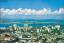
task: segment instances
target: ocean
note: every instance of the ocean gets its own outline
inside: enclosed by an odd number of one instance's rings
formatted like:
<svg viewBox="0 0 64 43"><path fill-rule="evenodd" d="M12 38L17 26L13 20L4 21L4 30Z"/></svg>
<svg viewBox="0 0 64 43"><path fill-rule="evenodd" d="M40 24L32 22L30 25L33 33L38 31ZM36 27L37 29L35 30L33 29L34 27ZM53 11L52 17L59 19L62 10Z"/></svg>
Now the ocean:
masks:
<svg viewBox="0 0 64 43"><path fill-rule="evenodd" d="M51 19L47 20L35 20L32 19L28 20L7 20L3 22L4 21L0 22L0 27L8 27L14 25L12 24L17 24L19 26L24 26L24 24L28 24L28 26L30 26L37 27L35 26L40 27L46 25L64 25L64 20L55 20Z"/></svg>

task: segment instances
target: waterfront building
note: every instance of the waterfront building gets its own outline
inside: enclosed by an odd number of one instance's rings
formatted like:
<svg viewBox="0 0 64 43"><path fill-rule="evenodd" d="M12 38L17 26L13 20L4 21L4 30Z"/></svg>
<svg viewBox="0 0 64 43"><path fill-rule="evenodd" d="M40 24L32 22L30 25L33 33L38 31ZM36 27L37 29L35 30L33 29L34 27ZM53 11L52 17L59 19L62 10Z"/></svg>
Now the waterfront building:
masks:
<svg viewBox="0 0 64 43"><path fill-rule="evenodd" d="M55 28L57 28L57 30L60 30L60 25L55 25Z"/></svg>
<svg viewBox="0 0 64 43"><path fill-rule="evenodd" d="M13 30L12 26L9 26L9 29L12 33Z"/></svg>
<svg viewBox="0 0 64 43"><path fill-rule="evenodd" d="M13 24L14 30L18 29L17 28L17 25L15 24Z"/></svg>
<svg viewBox="0 0 64 43"><path fill-rule="evenodd" d="M28 24L24 24L24 31L27 32L28 30Z"/></svg>
<svg viewBox="0 0 64 43"><path fill-rule="evenodd" d="M13 24L12 30L13 29L14 31L18 31L19 30L19 26L18 28L17 24Z"/></svg>

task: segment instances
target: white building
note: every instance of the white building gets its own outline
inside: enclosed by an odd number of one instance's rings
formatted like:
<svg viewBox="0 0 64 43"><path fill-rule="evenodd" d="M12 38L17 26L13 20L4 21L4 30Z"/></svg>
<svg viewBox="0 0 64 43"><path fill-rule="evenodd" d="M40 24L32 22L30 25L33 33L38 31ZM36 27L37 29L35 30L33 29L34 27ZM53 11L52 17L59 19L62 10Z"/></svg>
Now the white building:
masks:
<svg viewBox="0 0 64 43"><path fill-rule="evenodd" d="M60 25L55 25L55 29L56 27L59 31L60 29Z"/></svg>

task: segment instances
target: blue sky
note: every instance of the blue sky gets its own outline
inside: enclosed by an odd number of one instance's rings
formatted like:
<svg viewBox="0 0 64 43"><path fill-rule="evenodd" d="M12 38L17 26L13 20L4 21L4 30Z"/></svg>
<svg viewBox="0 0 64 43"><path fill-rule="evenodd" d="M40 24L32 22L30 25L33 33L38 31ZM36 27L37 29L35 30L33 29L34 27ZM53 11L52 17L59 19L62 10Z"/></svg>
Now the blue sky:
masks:
<svg viewBox="0 0 64 43"><path fill-rule="evenodd" d="M29 8L36 9L49 8L55 9L62 8L64 7L64 0L0 0L0 8Z"/></svg>
<svg viewBox="0 0 64 43"><path fill-rule="evenodd" d="M49 9L49 8L53 11L58 10L61 8L63 8L62 12L63 11L64 12L64 4L64 0L0 0L0 10L1 8L8 9L16 9L20 8L25 9L26 7L27 10L32 9L41 10L39 9L47 8L45 10ZM23 17L26 18L27 17L32 19L33 18L37 19L35 18L40 19L38 18L43 19L49 19L47 18L52 19L63 19L64 17L64 13L62 14L60 15L50 15L46 16L48 15L44 16L45 15L38 17L40 16L33 16L35 15L31 16L33 15L27 16L22 16L21 14L21 17L17 16L16 17L14 16L10 16L10 18L14 18L12 17L17 18L15 17L19 18ZM6 19L8 17L9 18L8 14L7 16L6 14ZM59 11L56 12L58 13ZM3 15L2 17L4 17ZM54 12L54 14L55 14L55 13ZM1 15L2 15L2 14L1 13Z"/></svg>

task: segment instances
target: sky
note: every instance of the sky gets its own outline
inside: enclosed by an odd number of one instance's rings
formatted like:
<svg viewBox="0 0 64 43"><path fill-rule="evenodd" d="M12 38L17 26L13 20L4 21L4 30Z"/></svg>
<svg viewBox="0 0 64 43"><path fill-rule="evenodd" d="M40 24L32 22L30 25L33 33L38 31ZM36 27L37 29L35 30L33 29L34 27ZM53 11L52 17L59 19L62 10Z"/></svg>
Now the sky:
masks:
<svg viewBox="0 0 64 43"><path fill-rule="evenodd" d="M22 16L22 19L60 19L64 20L63 17L64 19L64 0L0 0L0 12L1 18L13 18L11 19L16 18L20 19Z"/></svg>
<svg viewBox="0 0 64 43"><path fill-rule="evenodd" d="M64 7L64 0L0 0L0 8L29 8L36 9L49 8L55 9L62 8Z"/></svg>

